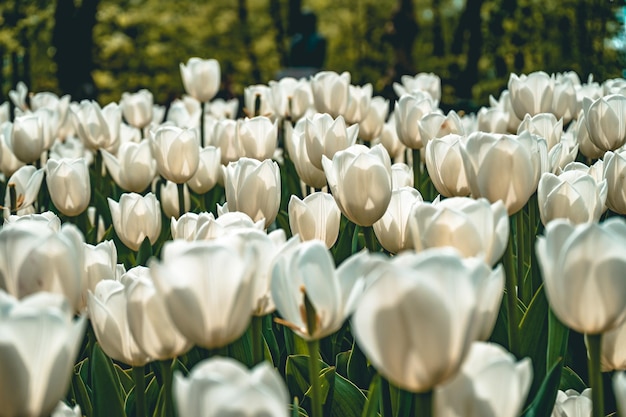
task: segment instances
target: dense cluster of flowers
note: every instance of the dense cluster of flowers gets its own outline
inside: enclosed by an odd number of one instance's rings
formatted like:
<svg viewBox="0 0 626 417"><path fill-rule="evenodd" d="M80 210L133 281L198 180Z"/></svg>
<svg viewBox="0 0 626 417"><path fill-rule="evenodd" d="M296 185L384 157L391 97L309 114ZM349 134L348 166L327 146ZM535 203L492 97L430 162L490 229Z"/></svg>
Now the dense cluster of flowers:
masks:
<svg viewBox="0 0 626 417"><path fill-rule="evenodd" d="M372 94L372 85L352 86L349 74L323 71L307 79L285 78L245 89L242 118L237 118L240 102L214 99L221 79L218 61L193 58L179 68L187 95L163 108L147 90L123 94L119 103L78 102L46 92L32 93L21 83L0 108L0 168L5 196L0 241L0 417L108 415L202 416L303 415L357 416L398 415L513 417L521 414L605 417L602 372L626 370L626 180L626 79L582 83L575 73L511 75L508 88L475 115L440 111L441 81L434 73L406 76L394 87L398 97L391 113L388 101ZM569 331L584 334L589 363L587 384L575 375L587 365L567 362ZM615 372L613 383L617 407L626 414L626 375Z"/></svg>

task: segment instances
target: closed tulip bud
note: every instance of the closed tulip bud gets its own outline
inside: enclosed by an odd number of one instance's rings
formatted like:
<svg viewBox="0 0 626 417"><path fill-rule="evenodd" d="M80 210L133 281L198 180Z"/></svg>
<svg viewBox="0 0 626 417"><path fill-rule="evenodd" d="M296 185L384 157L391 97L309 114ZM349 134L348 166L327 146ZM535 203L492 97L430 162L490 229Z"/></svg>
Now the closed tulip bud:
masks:
<svg viewBox="0 0 626 417"><path fill-rule="evenodd" d="M507 133L508 127L509 113L503 109L498 107L489 107L491 108L481 107L477 114L477 130L485 132L496 133Z"/></svg>
<svg viewBox="0 0 626 417"><path fill-rule="evenodd" d="M369 83L362 86L349 85L349 94L350 96L348 106L345 112L344 117L348 124L353 124L358 123L363 120L370 106L372 98L372 85Z"/></svg>
<svg viewBox="0 0 626 417"><path fill-rule="evenodd" d="M440 113L434 112L428 114L418 121L418 130L419 130L422 143L426 146L427 142L435 138L439 138L451 134L464 135L464 129L461 120L456 112L450 111L447 116Z"/></svg>
<svg viewBox="0 0 626 417"><path fill-rule="evenodd" d="M548 154L549 166L549 171L556 174L567 165L575 160L578 154L579 145L572 131L563 134L559 142L549 150Z"/></svg>
<svg viewBox="0 0 626 417"><path fill-rule="evenodd" d="M532 134L536 135L545 139L549 150L551 150L556 144L560 142L563 131L563 120L561 119L557 120L555 116L551 113L540 113L531 117L528 113L524 118L518 128L517 133L520 134L524 131L528 131Z"/></svg>
<svg viewBox="0 0 626 417"><path fill-rule="evenodd" d="M401 85L397 83L394 83L393 87L396 93L400 96L404 94L413 94L417 92L425 92L429 94L436 103L438 103L441 97L441 81L440 77L433 73L419 73L414 76L404 75L401 78Z"/></svg>
<svg viewBox="0 0 626 417"><path fill-rule="evenodd" d="M508 83L508 87L512 108L518 118L523 119L527 113L533 116L540 113L546 113L551 111L554 91L555 78L542 71L538 71L525 75L521 75L511 74Z"/></svg>
<svg viewBox="0 0 626 417"><path fill-rule="evenodd" d="M351 77L349 72L344 72L341 74L331 71L320 71L313 76L310 81L313 96L314 106L319 113L328 113L334 118L344 114L347 110L349 103L350 96L349 89Z"/></svg>
<svg viewBox="0 0 626 417"><path fill-rule="evenodd" d="M626 214L626 185L623 179L626 175L626 151L607 152L604 157L604 176L606 179L608 188L606 204L611 210L620 214Z"/></svg>
<svg viewBox="0 0 626 417"><path fill-rule="evenodd" d="M121 108L115 103L110 103L102 109L96 101L83 100L78 108L72 113L77 134L89 150L96 151L103 149L115 154L120 144Z"/></svg>
<svg viewBox="0 0 626 417"><path fill-rule="evenodd" d="M626 266L626 260L623 255L626 248L626 222L622 219L612 218L600 224L590 223L575 225L563 220L554 220L546 225L545 236L537 239L536 248L547 298L551 308L559 320L572 329L578 332L592 335L604 333L620 325L626 318L626 281L622 272Z"/></svg>
<svg viewBox="0 0 626 417"><path fill-rule="evenodd" d="M463 257L477 257L483 259L488 265L494 265L502 256L507 246L509 235L509 223L506 209L501 201L491 204L485 198L475 199L464 197L456 197L430 203L415 205L410 214L409 224L414 241L413 246L417 252L429 248L450 246L458 250Z"/></svg>
<svg viewBox="0 0 626 417"><path fill-rule="evenodd" d="M214 117L218 120L229 119L235 119L237 116L239 105L239 100L235 98L229 100L225 100L220 98L217 98L208 103L207 110L208 114Z"/></svg>
<svg viewBox="0 0 626 417"><path fill-rule="evenodd" d="M94 292L97 284L101 281L106 279L113 280L120 278L117 260L117 250L115 244L112 240L108 240L95 245L83 243L84 255L84 266L82 292L82 305L86 307L87 295L87 291Z"/></svg>
<svg viewBox="0 0 626 417"><path fill-rule="evenodd" d="M600 360L602 372L608 372L616 370L626 370L626 322L607 332L602 335L601 351Z"/></svg>
<svg viewBox="0 0 626 417"><path fill-rule="evenodd" d="M458 374L448 382L436 388L434 397L434 415L438 417L450 417L470 415L486 417L515 417L519 415L525 402L532 380L532 366L530 358L525 358L517 362L514 356L499 345L481 342L474 342L471 347L469 353Z"/></svg>
<svg viewBox="0 0 626 417"><path fill-rule="evenodd" d="M309 158L306 146L306 136L304 132L306 119L300 119L294 128L288 123L285 129L285 147L294 165L299 178L307 186L320 189L326 185L326 177L323 170L314 166Z"/></svg>
<svg viewBox="0 0 626 417"><path fill-rule="evenodd" d="M44 138L44 128L42 119L39 115L32 113L16 117L12 125L11 140L11 148L15 156L21 161L28 164L39 160L45 147Z"/></svg>
<svg viewBox="0 0 626 417"><path fill-rule="evenodd" d="M47 291L61 294L66 297L74 311L80 310L84 262L83 244L84 239L79 230L73 224L67 224L57 231L50 227L48 222L32 220L19 221L3 227L0 232L0 288L16 297L21 298L39 291Z"/></svg>
<svg viewBox="0 0 626 417"><path fill-rule="evenodd" d="M468 136L465 146L461 147L465 171L472 196L477 197L484 197L493 202L502 199L510 216L521 209L536 190L541 174L548 170L547 147L545 139L534 136L527 131L518 136L487 134L479 131Z"/></svg>
<svg viewBox="0 0 626 417"><path fill-rule="evenodd" d="M132 126L140 129L150 124L153 118L153 109L154 101L152 93L146 89L142 89L137 92L132 94L127 92L122 93L122 97L120 105L124 119Z"/></svg>
<svg viewBox="0 0 626 417"><path fill-rule="evenodd" d="M65 397L69 388L76 359L84 336L86 321L83 316L74 321L71 309L61 298L49 293L39 293L19 301L0 291L0 332L3 336L0 361L4 365L0 375L2 415L11 417L22 416L43 416L51 414L61 399Z"/></svg>
<svg viewBox="0 0 626 417"><path fill-rule="evenodd" d="M262 362L250 370L232 358L213 357L197 364L186 378L179 372L175 372L173 391L179 416L204 416L209 417L232 416L261 416L284 417L289 416L288 407L290 400L289 393L282 378L276 370L267 362Z"/></svg>
<svg viewBox="0 0 626 417"><path fill-rule="evenodd" d="M281 187L280 171L278 165L269 158L262 162L242 156L237 162L231 163L223 169L226 199L229 211L240 211L246 214L256 222L264 217L266 227L273 223L278 213L280 203Z"/></svg>
<svg viewBox="0 0 626 417"><path fill-rule="evenodd" d="M592 409L593 409L591 388L587 388L580 393L578 391L571 389L565 391L559 390L557 393L556 400L550 417L587 417L592 415Z"/></svg>
<svg viewBox="0 0 626 417"><path fill-rule="evenodd" d="M174 217L171 217L171 225L170 229L173 240L178 239L183 239L189 241L197 240L196 239L197 230L204 224L210 220L215 220L214 215L209 212L195 213L191 212L187 212L178 218Z"/></svg>
<svg viewBox="0 0 626 417"><path fill-rule="evenodd" d="M219 182L223 182L222 176L221 153L220 149L213 146L208 146L201 149L199 155L199 165L194 176L187 181L187 185L195 192L199 194L203 194L214 188Z"/></svg>
<svg viewBox="0 0 626 417"><path fill-rule="evenodd" d="M317 113L311 118L306 118L302 120L303 128L302 133L305 140L305 146L308 158L315 167L322 170L322 155L331 159L336 152L343 150L355 144L358 134L358 125L353 125L347 128L343 116L338 116L335 120L328 114L323 114Z"/></svg>
<svg viewBox="0 0 626 417"><path fill-rule="evenodd" d="M594 101L588 98L583 99L583 109L585 117L585 121L589 136L590 141L598 148L603 151L613 151L623 146L626 141L626 96L619 94L602 97Z"/></svg>
<svg viewBox="0 0 626 417"><path fill-rule="evenodd" d="M504 89L501 94L498 100L497 100L492 96L489 97L491 107L495 107L500 109L508 114L508 123L507 130L509 133L513 133L517 131L518 127L521 122L521 118L518 117L513 109L511 101L511 95L509 90Z"/></svg>
<svg viewBox="0 0 626 417"><path fill-rule="evenodd" d="M393 263L378 269L378 276L361 297L352 318L351 325L357 343L378 372L396 386L412 392L427 392L457 374L479 332L477 317L480 283L485 277L473 267L462 261L455 253L450 251L434 250L412 255L408 263L401 254ZM393 337L394 343L389 342Z"/></svg>
<svg viewBox="0 0 626 417"><path fill-rule="evenodd" d="M115 156L106 151L102 151L103 160L109 173L117 185L121 188L127 191L140 193L146 190L156 176L157 167L155 159L152 156L149 140L145 139L138 143L130 142L123 143Z"/></svg>
<svg viewBox="0 0 626 417"><path fill-rule="evenodd" d="M392 159L396 160L399 158L403 157L404 151L406 150L406 146L399 140L397 130L395 124L395 116L392 114L389 119L384 125L381 133L379 139L380 144L384 146L387 151Z"/></svg>
<svg viewBox="0 0 626 417"><path fill-rule="evenodd" d="M379 96L373 97L365 114L361 121L359 123L359 135L362 140L370 142L379 137L381 133L389 111L389 101Z"/></svg>
<svg viewBox="0 0 626 417"><path fill-rule="evenodd" d="M166 179L177 184L182 184L191 178L195 173L199 164L199 160L200 144L195 130L178 128L174 126L162 126L156 130L151 139L151 146L152 154L156 162L158 172Z"/></svg>
<svg viewBox="0 0 626 417"><path fill-rule="evenodd" d="M54 212L48 211L43 213L35 213L27 215L12 215L5 219L5 226L11 224L15 223L28 222L38 222L48 227L55 232L58 232L61 228L61 220Z"/></svg>
<svg viewBox="0 0 626 417"><path fill-rule="evenodd" d="M7 122L11 120L10 112L10 108L9 101L6 101L1 104L0 105L0 124Z"/></svg>
<svg viewBox="0 0 626 417"><path fill-rule="evenodd" d="M180 214L178 185L170 181L166 181L165 183L156 183L160 188L159 197L164 215L169 218L175 217L178 218ZM189 190L186 184L183 184L184 213L190 210L191 201L189 191Z"/></svg>
<svg viewBox="0 0 626 417"><path fill-rule="evenodd" d="M574 224L589 222L597 222L603 213L607 196L607 183L604 179L600 184L590 175L582 171L576 170L569 170L563 172L558 176L548 172L543 174L539 182L537 193L539 210L542 223L546 225L553 219L561 218L570 220Z"/></svg>
<svg viewBox="0 0 626 417"><path fill-rule="evenodd" d="M195 240L211 240L227 234L238 233L243 230L253 230L263 231L265 228L265 219L261 219L255 222L247 214L237 211L231 213L221 210L218 204L218 211L219 217L216 219L212 217L199 218Z"/></svg>
<svg viewBox="0 0 626 417"><path fill-rule="evenodd" d="M49 193L53 203L60 212L68 216L77 216L87 209L91 196L91 190L89 173L89 169L85 158L78 158L76 159L60 159L62 160L49 159L46 164L46 180Z"/></svg>
<svg viewBox="0 0 626 417"><path fill-rule="evenodd" d="M0 125L0 170L6 177L10 177L18 169L25 164L15 156L11 148L12 126L12 122L5 122Z"/></svg>
<svg viewBox="0 0 626 417"><path fill-rule="evenodd" d="M225 166L230 162L235 162L244 154L237 136L237 122L226 118L215 123L212 133L208 139L207 145L214 146L220 149L221 159L221 164Z"/></svg>
<svg viewBox="0 0 626 417"><path fill-rule="evenodd" d="M407 147L413 149L422 149L425 145L425 141L422 140L419 130L418 123L424 116L431 113L435 108L433 101L429 95L403 95L396 103L394 114L395 125L398 139Z"/></svg>
<svg viewBox="0 0 626 417"><path fill-rule="evenodd" d="M306 241L316 239L324 241L328 248L332 247L336 241L339 233L341 212L330 194L322 192L315 192L301 200L295 195L291 196L288 207L290 228L293 235L298 234L302 241Z"/></svg>
<svg viewBox="0 0 626 417"><path fill-rule="evenodd" d="M211 100L218 92L221 80L221 74L219 62L214 59L204 59L193 57L188 60L186 64L180 63L180 68L183 84L186 91L189 95L201 102L206 102Z"/></svg>
<svg viewBox="0 0 626 417"><path fill-rule="evenodd" d="M392 180L392 189L395 190L404 187L414 187L414 181L413 172L411 167L404 163L396 163L391 166Z"/></svg>
<svg viewBox="0 0 626 417"><path fill-rule="evenodd" d="M82 413L79 405L77 404L71 409L67 404L62 401L60 401L57 406L52 413L50 417L82 417Z"/></svg>
<svg viewBox="0 0 626 417"><path fill-rule="evenodd" d="M576 139L578 143L581 154L591 159L600 158L604 155L605 151L597 147L591 140L589 131L587 127L585 115L581 113L579 118L576 123L575 132Z"/></svg>
<svg viewBox="0 0 626 417"><path fill-rule="evenodd" d="M439 193L445 197L460 196L467 196L471 193L465 171L464 161L461 149L467 140L466 136L462 136L455 134L450 134L445 136L431 140L427 143L424 157L429 175L433 184Z"/></svg>
<svg viewBox="0 0 626 417"><path fill-rule="evenodd" d="M562 119L564 124L567 124L578 115L578 104L575 84L569 78L557 76L554 88L551 113L555 115L557 119Z"/></svg>
<svg viewBox="0 0 626 417"><path fill-rule="evenodd" d="M391 165L390 158L383 145L376 145L371 148L361 145L353 145L345 150L337 152L331 160L324 156L322 161L328 184L341 211L349 220L360 226L371 226L384 215L390 200L392 188L391 179Z"/></svg>
<svg viewBox="0 0 626 417"><path fill-rule="evenodd" d="M126 275L132 274L136 275L125 287L126 311L128 326L134 340L141 350L154 360L172 359L185 353L192 347L191 343L179 333L167 312L164 301L158 294L155 286L150 275L150 269L139 266L128 271Z"/></svg>
<svg viewBox="0 0 626 417"><path fill-rule="evenodd" d="M184 96L183 99L175 99L171 104L167 114L167 123L173 123L175 126L183 128L195 128L199 126L201 111L200 103L194 97Z"/></svg>
<svg viewBox="0 0 626 417"><path fill-rule="evenodd" d="M273 122L268 118L263 116L260 116L249 119L245 119L237 121L237 136L244 156L262 161L266 159L271 159L276 149L278 136L277 122Z"/></svg>
<svg viewBox="0 0 626 417"><path fill-rule="evenodd" d="M136 342L130 330L128 313L127 309L129 300L126 294L128 286L137 278L137 271L130 270L121 277L120 281L112 280L103 280L97 284L94 292L88 292L88 312L94 332L99 344L106 355L117 361L119 361L131 366L142 366L151 361L149 356Z"/></svg>
<svg viewBox="0 0 626 417"><path fill-rule="evenodd" d="M159 203L154 194L149 193L144 196L134 193L123 193L118 203L108 197L108 202L115 232L123 243L132 250L137 251L147 236L152 245L155 243L159 236L161 231L161 212Z"/></svg>
<svg viewBox="0 0 626 417"><path fill-rule="evenodd" d="M386 211L380 219L373 224L373 230L378 240L383 248L392 253L397 253L403 250L413 248L413 241L410 230L408 226L410 212L413 205L423 202L422 196L415 188L406 186L393 190L389 204Z"/></svg>
<svg viewBox="0 0 626 417"><path fill-rule="evenodd" d="M271 91L275 114L280 117L296 121L303 117L307 110L313 106L313 99L310 82L304 78L297 80L291 77L285 77L277 81L270 81L269 84Z"/></svg>
<svg viewBox="0 0 626 417"><path fill-rule="evenodd" d="M248 117L253 118L257 116L263 116L267 118L275 119L274 106L272 94L270 87L266 85L260 84L246 87L244 90L244 110Z"/></svg>
<svg viewBox="0 0 626 417"><path fill-rule="evenodd" d="M243 245L243 239L234 235L228 235L215 240L188 242L181 239L166 243L163 249L161 261L152 260L149 264L151 274L160 297L164 300L167 309L174 324L182 335L195 344L208 349L223 347L240 337L249 325L252 316L254 293L254 276L257 265L258 255L252 246Z"/></svg>
<svg viewBox="0 0 626 417"><path fill-rule="evenodd" d="M13 185L14 189L14 193L16 201L11 202L11 186L8 186L5 193L4 207L4 217L6 218L13 212L18 215L31 214L35 211L33 205L37 199L43 179L44 173L44 169L37 169L31 165L21 166L7 181L8 185Z"/></svg>

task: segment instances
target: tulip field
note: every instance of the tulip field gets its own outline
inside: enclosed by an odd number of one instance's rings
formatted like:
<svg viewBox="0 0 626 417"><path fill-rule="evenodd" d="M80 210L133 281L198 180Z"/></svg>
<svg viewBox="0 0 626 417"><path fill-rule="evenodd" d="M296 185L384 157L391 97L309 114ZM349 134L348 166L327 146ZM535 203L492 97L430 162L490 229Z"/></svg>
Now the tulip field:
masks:
<svg viewBox="0 0 626 417"><path fill-rule="evenodd" d="M320 72L306 79L285 78L246 88L243 101L215 99L222 72L217 60L193 58L179 66L185 91L167 108L156 103L148 90L124 93L119 102L74 101L19 84L0 108L0 193L5 193L0 231L0 417L78 416L97 417L303 416L316 417L583 417L626 416L626 108L626 79L582 82L575 72L511 74L507 89L474 115L440 110L441 80L435 73L404 76L395 86L395 103L374 95L372 85L351 85L350 73Z"/></svg>

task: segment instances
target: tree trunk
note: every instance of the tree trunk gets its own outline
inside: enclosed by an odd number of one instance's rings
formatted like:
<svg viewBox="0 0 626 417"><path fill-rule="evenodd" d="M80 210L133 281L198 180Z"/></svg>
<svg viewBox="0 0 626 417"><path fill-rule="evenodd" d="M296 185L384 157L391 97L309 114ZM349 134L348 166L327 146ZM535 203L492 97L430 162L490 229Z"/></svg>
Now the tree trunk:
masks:
<svg viewBox="0 0 626 417"><path fill-rule="evenodd" d="M261 76L257 57L254 51L251 34L250 33L248 21L248 10L246 0L238 0L238 12L244 46L245 50L251 65L251 75L253 84L257 84L261 82Z"/></svg>
<svg viewBox="0 0 626 417"><path fill-rule="evenodd" d="M442 20L441 13L441 0L432 0L432 6L434 15L433 18L433 55L439 57L444 56L445 52L445 44L443 36Z"/></svg>
<svg viewBox="0 0 626 417"><path fill-rule="evenodd" d="M483 44L482 27L482 22L480 10L484 0L468 0L466 8L470 10L467 29L469 33L467 56L466 64L458 84L457 95L461 98L472 99L472 87L478 82L478 63L481 57Z"/></svg>
<svg viewBox="0 0 626 417"><path fill-rule="evenodd" d="M275 34L275 40L278 56L279 54L280 66L283 68L287 66L288 62L288 52L286 46L286 35L285 31L281 4L280 0L270 0L269 5L269 12L273 22L276 31Z"/></svg>

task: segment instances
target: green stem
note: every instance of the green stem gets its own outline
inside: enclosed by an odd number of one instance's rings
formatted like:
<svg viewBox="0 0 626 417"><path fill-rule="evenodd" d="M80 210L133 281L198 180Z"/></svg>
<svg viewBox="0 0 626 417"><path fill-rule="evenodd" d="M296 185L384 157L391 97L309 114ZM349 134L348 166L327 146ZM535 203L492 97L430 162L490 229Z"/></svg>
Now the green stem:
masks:
<svg viewBox="0 0 626 417"><path fill-rule="evenodd" d="M9 204L10 214L13 215L17 215L18 210L17 205L17 198L16 187L15 183L10 183L8 184L9 192Z"/></svg>
<svg viewBox="0 0 626 417"><path fill-rule="evenodd" d="M205 147L205 116L206 102L201 102L200 126L200 141L201 147Z"/></svg>
<svg viewBox="0 0 626 417"><path fill-rule="evenodd" d="M312 412L312 417L323 417L322 407L321 390L320 377L319 379L320 370L318 358L319 344L319 340L309 340L307 344L309 356L309 375L311 384Z"/></svg>
<svg viewBox="0 0 626 417"><path fill-rule="evenodd" d="M173 405L172 398L172 375L174 360L163 360L158 362L161 369L161 373L163 378L163 391L164 399L165 417L174 417Z"/></svg>
<svg viewBox="0 0 626 417"><path fill-rule="evenodd" d="M421 184L421 166L420 149L412 149L412 162L413 172L414 184L414 188L421 192L420 188Z"/></svg>
<svg viewBox="0 0 626 417"><path fill-rule="evenodd" d="M369 251L370 252L376 252L377 250L377 240L373 230L373 226L363 226L362 228L364 235L365 245Z"/></svg>
<svg viewBox="0 0 626 417"><path fill-rule="evenodd" d="M393 411L391 397L390 385L387 379L381 376L381 392L382 402L381 400L382 406L382 417L393 417Z"/></svg>
<svg viewBox="0 0 626 417"><path fill-rule="evenodd" d="M602 334L596 334L594 335L586 335L588 354L588 363L589 379L592 391L593 410L592 417L605 417L604 409L603 386L600 364Z"/></svg>
<svg viewBox="0 0 626 417"><path fill-rule="evenodd" d="M517 305L517 280L515 266L515 254L513 248L515 241L515 237L513 231L513 219L511 219L511 229L509 235L509 240L505 257L504 258L504 264L506 276L505 282L507 295L508 332L509 349L515 356L519 357L519 326L520 320Z"/></svg>
<svg viewBox="0 0 626 417"><path fill-rule="evenodd" d="M252 343L253 365L256 365L264 361L264 343L262 331L263 329L263 317L257 316L252 316Z"/></svg>
<svg viewBox="0 0 626 417"><path fill-rule="evenodd" d="M185 202L184 195L184 189L185 185L186 184L182 183L181 184L177 184L178 194L179 215L179 219L185 212L185 207L184 200Z"/></svg>
<svg viewBox="0 0 626 417"><path fill-rule="evenodd" d="M135 397L136 413L136 417L146 417L145 390L145 366L136 366L132 368L133 377L135 384Z"/></svg>
<svg viewBox="0 0 626 417"><path fill-rule="evenodd" d="M520 295L523 302L527 305L529 304L532 297L532 289L527 284L525 277L526 244L526 237L524 221L524 211L523 209L514 215L516 226L516 230L515 237L517 253L517 277Z"/></svg>
<svg viewBox="0 0 626 417"><path fill-rule="evenodd" d="M415 417L433 417L433 390L422 393L415 394L415 400L416 404L415 411Z"/></svg>

